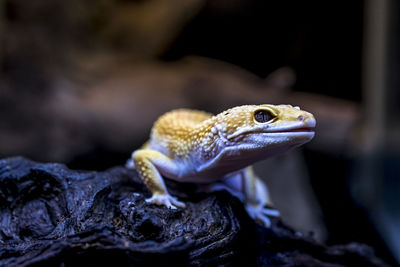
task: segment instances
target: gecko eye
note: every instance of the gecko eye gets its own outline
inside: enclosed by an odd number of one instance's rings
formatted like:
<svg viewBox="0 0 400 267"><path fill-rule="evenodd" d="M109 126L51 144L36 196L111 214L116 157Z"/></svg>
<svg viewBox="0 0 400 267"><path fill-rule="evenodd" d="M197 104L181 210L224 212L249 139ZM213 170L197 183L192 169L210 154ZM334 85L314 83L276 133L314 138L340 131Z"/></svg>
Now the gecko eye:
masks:
<svg viewBox="0 0 400 267"><path fill-rule="evenodd" d="M265 123L275 118L275 115L270 112L271 111L265 110L258 110L254 112L254 117L256 121L261 123Z"/></svg>

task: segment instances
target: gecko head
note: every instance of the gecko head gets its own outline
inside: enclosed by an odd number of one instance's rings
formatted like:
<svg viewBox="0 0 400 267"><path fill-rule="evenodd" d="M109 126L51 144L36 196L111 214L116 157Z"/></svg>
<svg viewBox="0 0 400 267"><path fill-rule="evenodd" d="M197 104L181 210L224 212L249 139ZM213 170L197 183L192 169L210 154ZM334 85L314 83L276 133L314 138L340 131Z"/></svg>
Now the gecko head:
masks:
<svg viewBox="0 0 400 267"><path fill-rule="evenodd" d="M303 144L311 140L314 136L314 129L316 125L316 121L314 117L311 113L302 110L298 107L294 107L290 105L271 105L265 104L263 105L249 105L236 107L221 113L217 116L220 123L219 132L222 128L222 134L231 145L241 145L251 147L255 149L262 148L280 148L283 150Z"/></svg>

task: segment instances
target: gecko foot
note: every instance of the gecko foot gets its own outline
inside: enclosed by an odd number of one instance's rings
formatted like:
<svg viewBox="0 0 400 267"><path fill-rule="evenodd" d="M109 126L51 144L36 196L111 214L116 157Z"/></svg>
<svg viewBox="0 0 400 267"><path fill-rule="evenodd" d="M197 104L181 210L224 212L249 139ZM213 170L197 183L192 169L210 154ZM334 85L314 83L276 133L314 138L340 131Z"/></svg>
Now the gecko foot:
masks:
<svg viewBox="0 0 400 267"><path fill-rule="evenodd" d="M248 211L249 216L255 220L260 221L264 226L268 228L271 226L271 222L268 216L275 217L279 217L280 215L279 211L272 209L265 208L260 205L255 205L247 204L246 207L247 213Z"/></svg>
<svg viewBox="0 0 400 267"><path fill-rule="evenodd" d="M168 194L161 195L159 194L154 194L152 197L145 200L148 203L154 204L162 206L162 205L167 207L171 209L176 209L177 207L181 208L185 208L186 207L184 203L180 201L177 200L177 198L172 196Z"/></svg>

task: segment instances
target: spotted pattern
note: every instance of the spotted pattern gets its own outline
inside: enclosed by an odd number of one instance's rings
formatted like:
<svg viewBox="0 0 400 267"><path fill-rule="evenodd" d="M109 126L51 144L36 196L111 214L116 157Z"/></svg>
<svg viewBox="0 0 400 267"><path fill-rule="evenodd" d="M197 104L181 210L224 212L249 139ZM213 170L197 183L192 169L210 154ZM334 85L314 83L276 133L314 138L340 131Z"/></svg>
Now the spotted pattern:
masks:
<svg viewBox="0 0 400 267"><path fill-rule="evenodd" d="M309 113L301 110L297 107L293 107L289 105L246 105L232 108L214 116L212 114L196 110L182 109L174 110L163 115L156 121L153 127L150 140L150 147L155 150L159 151L172 159L190 159L187 157L195 155L200 160L208 160L216 156L220 150L224 147L237 144L246 138L246 133L253 131L268 131L268 127L272 130L277 127L283 126L299 120L303 120L313 116ZM275 118L266 125L255 120L254 113L261 109L267 109Z"/></svg>

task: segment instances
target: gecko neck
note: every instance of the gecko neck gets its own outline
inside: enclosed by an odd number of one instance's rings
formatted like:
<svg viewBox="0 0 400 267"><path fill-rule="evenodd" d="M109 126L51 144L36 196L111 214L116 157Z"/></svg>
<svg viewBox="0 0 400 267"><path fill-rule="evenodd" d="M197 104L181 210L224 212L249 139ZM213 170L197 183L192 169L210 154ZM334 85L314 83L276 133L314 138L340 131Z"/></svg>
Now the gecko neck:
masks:
<svg viewBox="0 0 400 267"><path fill-rule="evenodd" d="M229 145L229 141L227 140L226 135L223 130L224 125L218 123L216 116L209 119L201 123L193 132L193 139L196 140L194 150L199 152L199 157L203 160L209 160L216 157L222 150L225 147Z"/></svg>

